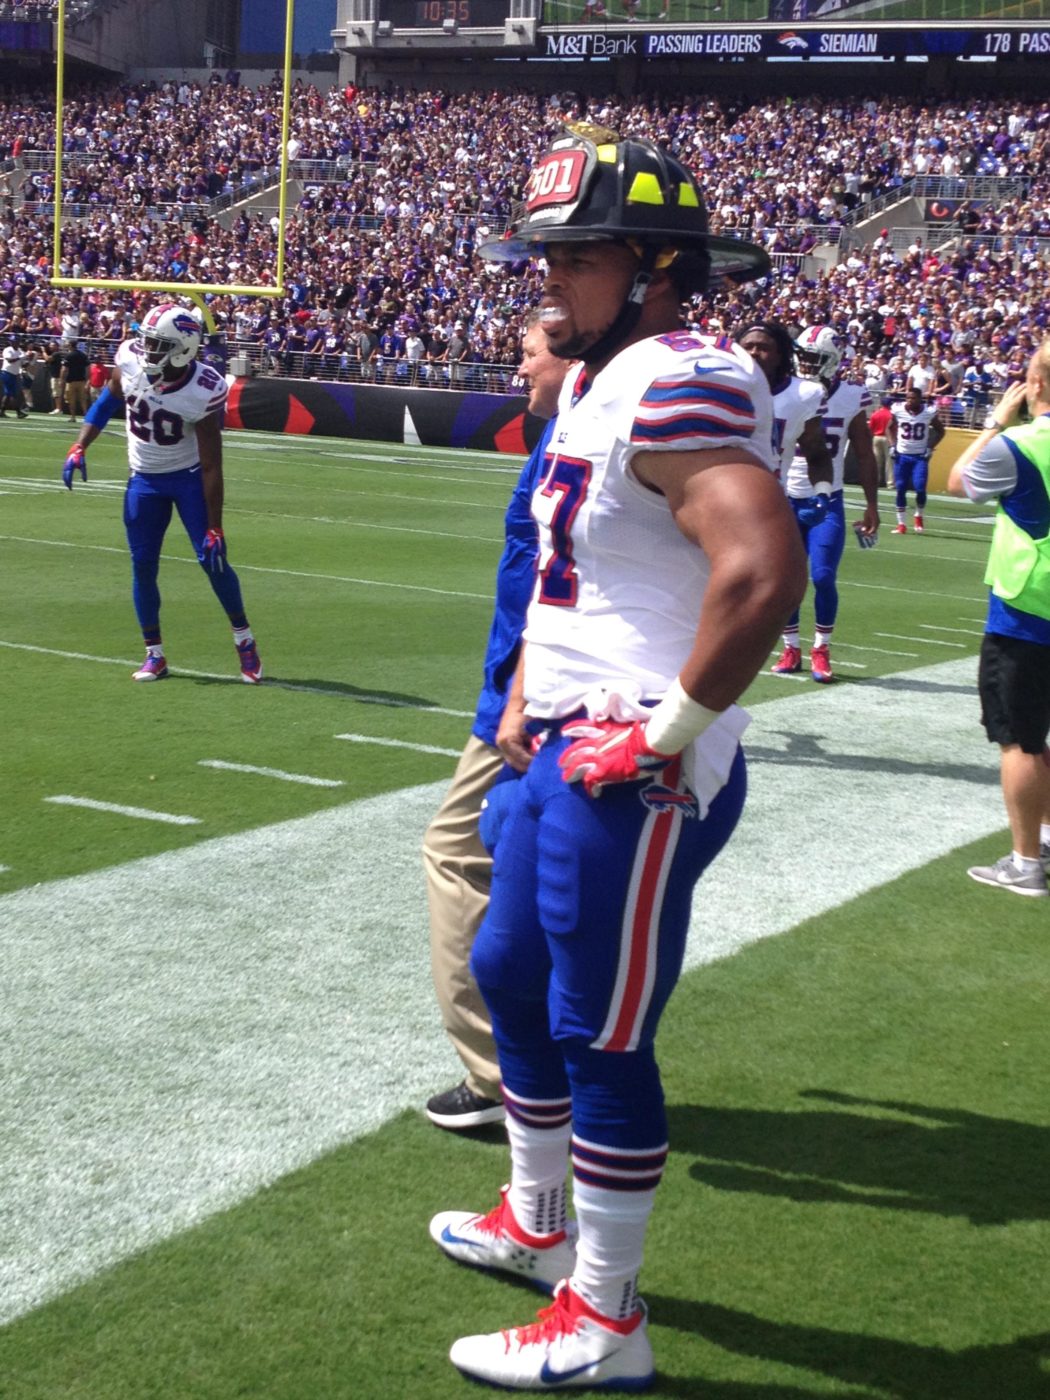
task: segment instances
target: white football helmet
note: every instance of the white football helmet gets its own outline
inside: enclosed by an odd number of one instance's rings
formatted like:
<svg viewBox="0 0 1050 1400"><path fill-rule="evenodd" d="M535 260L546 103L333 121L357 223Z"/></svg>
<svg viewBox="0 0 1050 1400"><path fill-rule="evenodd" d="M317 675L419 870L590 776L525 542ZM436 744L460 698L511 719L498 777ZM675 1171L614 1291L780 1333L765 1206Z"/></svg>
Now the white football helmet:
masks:
<svg viewBox="0 0 1050 1400"><path fill-rule="evenodd" d="M139 341L142 353L144 371L151 379L161 376L166 367L181 368L187 365L195 358L201 345L202 331L200 320L192 312L175 304L167 303L152 308L142 319L139 329Z"/></svg>
<svg viewBox="0 0 1050 1400"><path fill-rule="evenodd" d="M828 379L834 376L842 360L845 349L845 343L842 337L830 327L817 325L802 329L795 343L797 361L800 373L807 376Z"/></svg>

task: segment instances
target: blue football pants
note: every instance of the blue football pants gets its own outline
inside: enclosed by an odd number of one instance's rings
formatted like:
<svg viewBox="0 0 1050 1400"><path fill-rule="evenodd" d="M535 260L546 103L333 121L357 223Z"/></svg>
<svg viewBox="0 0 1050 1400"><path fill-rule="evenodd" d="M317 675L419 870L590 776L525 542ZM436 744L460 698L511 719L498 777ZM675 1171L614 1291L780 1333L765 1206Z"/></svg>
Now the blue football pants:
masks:
<svg viewBox="0 0 1050 1400"><path fill-rule="evenodd" d="M830 631L835 624L839 603L837 584L837 573L844 549L846 532L843 492L837 491L830 495L827 514L818 525L805 525L797 516L803 501L789 498L806 548L814 594L815 626L822 631ZM799 627L800 609L795 609L784 630Z"/></svg>
<svg viewBox="0 0 1050 1400"><path fill-rule="evenodd" d="M554 729L517 786L521 797L507 817L496 848L490 905L473 947L472 970L490 1011L503 1081L510 1094L525 1100L552 1102L571 1097L574 1133L590 1141L630 1150L661 1142L666 1136L662 1091L652 1046L658 1022L682 968L694 886L734 830L745 802L746 776L743 754L738 752L728 781L700 821L696 799L677 777L677 762L649 781L609 786L598 799L563 781L557 760L570 741Z"/></svg>
<svg viewBox="0 0 1050 1400"><path fill-rule="evenodd" d="M163 474L131 473L124 496L124 523L133 569L133 600L138 621L144 633L155 633L159 628L160 594L157 582L162 545L175 508L199 561L204 568L204 541L208 526L201 468L196 467ZM221 573L205 572L218 599L231 620L243 616L243 604L238 576L228 564Z"/></svg>

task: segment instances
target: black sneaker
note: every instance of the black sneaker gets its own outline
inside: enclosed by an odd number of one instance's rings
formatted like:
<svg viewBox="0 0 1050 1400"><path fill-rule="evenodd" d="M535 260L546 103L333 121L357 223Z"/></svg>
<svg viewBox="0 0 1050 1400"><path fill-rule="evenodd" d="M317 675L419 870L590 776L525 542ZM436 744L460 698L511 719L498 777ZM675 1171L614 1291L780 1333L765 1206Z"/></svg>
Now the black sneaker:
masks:
<svg viewBox="0 0 1050 1400"><path fill-rule="evenodd" d="M434 1124L445 1129L463 1130L504 1122L505 1110L501 1101L484 1097L473 1093L464 1081L455 1087L431 1098L426 1105L427 1116Z"/></svg>

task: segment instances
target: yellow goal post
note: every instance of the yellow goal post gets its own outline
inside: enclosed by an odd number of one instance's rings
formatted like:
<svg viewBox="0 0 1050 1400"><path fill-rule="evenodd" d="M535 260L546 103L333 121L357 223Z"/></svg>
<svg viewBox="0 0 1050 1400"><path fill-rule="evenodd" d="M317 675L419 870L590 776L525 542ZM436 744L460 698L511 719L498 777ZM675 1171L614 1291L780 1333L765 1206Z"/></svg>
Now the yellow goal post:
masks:
<svg viewBox="0 0 1050 1400"><path fill-rule="evenodd" d="M201 311L207 332L214 333L216 326L205 296L226 295L274 298L284 295L287 192L289 158L291 76L293 56L294 0L286 0L280 158L278 196L278 225L275 284L261 286L225 284L64 277L58 274L61 267L63 120L65 61L66 0L58 0L56 23L56 94L53 255L51 284L56 287L153 291L189 298Z"/></svg>

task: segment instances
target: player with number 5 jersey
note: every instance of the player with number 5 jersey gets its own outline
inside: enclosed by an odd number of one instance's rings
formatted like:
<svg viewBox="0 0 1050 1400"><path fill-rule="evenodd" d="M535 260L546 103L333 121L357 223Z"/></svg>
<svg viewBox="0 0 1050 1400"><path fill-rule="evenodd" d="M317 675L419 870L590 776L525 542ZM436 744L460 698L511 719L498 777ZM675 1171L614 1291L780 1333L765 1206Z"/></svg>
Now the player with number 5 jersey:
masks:
<svg viewBox="0 0 1050 1400"><path fill-rule="evenodd" d="M130 473L124 499L124 522L132 563L134 605L146 647L146 659L132 677L137 681L157 681L169 675L160 628L159 560L172 512L177 512L201 566L230 621L242 680L253 685L262 679L261 662L245 612L239 580L228 562L223 527L222 416L227 395L227 383L216 370L196 359L202 340L202 325L195 313L175 304L163 304L150 310L141 321L139 337L120 344L109 384L87 412L80 435L67 456L62 481L71 490L76 473L87 482L86 451L114 414L125 412Z"/></svg>

